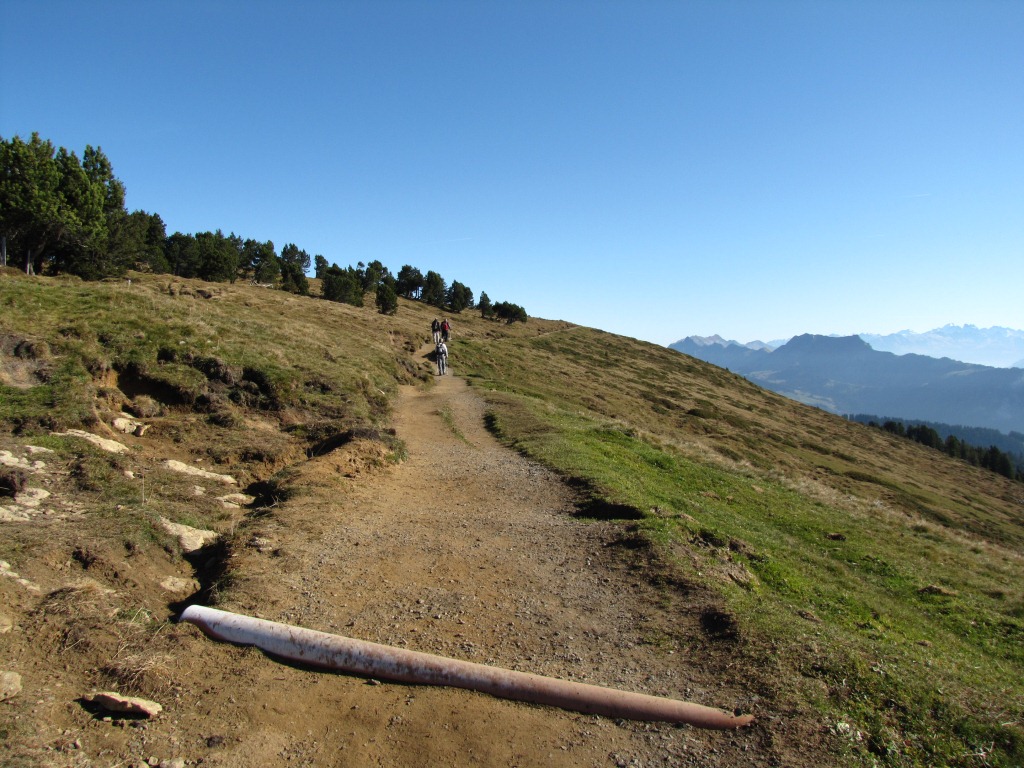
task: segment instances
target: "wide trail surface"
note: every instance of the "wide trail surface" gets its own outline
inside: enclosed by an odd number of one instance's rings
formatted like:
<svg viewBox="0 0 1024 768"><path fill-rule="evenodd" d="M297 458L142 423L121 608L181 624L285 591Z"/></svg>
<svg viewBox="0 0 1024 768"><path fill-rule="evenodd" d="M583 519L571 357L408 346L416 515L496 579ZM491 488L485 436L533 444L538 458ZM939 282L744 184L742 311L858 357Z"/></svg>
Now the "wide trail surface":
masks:
<svg viewBox="0 0 1024 768"><path fill-rule="evenodd" d="M379 643L555 677L725 707L757 704L732 682L717 680L706 661L687 657L684 637L700 634L698 608L676 589L654 588L641 570L621 524L580 519L572 491L553 473L500 444L485 428L485 403L463 379L448 374L427 388L403 387L393 421L408 454L398 465L367 471L354 447L310 460L302 470L306 493L282 505L252 536L263 545L238 553L233 566L236 579L227 609ZM211 676L247 677L245 701L231 727L249 732L235 750L218 751L219 765L243 765L255 755L274 760L284 755L312 764L414 766L453 765L533 766L686 765L767 765L760 728L716 733L671 724L622 721L499 699L466 690L399 684L279 665L253 652L220 645L216 654L232 661ZM338 473L352 479L339 490Z"/></svg>

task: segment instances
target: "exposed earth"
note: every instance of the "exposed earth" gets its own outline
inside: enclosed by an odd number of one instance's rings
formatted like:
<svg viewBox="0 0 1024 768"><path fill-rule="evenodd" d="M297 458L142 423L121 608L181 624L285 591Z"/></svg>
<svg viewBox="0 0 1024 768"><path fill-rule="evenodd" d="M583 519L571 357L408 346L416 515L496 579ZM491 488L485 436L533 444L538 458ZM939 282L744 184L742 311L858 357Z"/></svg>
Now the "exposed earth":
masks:
<svg viewBox="0 0 1024 768"><path fill-rule="evenodd" d="M384 443L366 435L291 467L291 496L267 507L240 508L217 542L185 558L147 559L91 532L72 498L61 498L62 471L21 443L0 445L28 468L19 501L50 493L0 523L0 536L18 535L23 557L5 566L0 588L0 671L17 674L22 689L0 703L4 765L87 766L183 765L440 766L755 766L823 764L832 736L804 713L791 713L714 595L677 580L627 524L581 516L576 493L552 473L501 445L485 428L484 402L462 379L449 374L427 388L404 387L395 408L394 430L408 452L401 463L387 462ZM411 685L305 668L276 660L255 649L219 643L175 619L185 604L200 598L222 609L375 642L513 669L754 713L757 723L741 731L707 731L684 725L618 720L496 698L467 690ZM114 691L158 702L164 710L153 719L119 716L82 699L96 691ZM144 433L117 439L153 461L175 458L171 442ZM195 475L196 486L217 497L239 493L227 480ZM200 585L218 585L190 597Z"/></svg>

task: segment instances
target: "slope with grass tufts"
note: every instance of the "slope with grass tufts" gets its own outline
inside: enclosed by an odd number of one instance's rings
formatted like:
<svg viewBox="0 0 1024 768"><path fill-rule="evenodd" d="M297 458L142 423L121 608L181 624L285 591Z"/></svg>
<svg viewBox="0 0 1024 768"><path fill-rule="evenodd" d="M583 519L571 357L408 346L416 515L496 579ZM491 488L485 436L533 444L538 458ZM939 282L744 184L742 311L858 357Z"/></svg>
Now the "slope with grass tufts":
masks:
<svg viewBox="0 0 1024 768"><path fill-rule="evenodd" d="M0 703L4 764L139 763L153 757L227 766L260 762L529 765L1016 765L1022 761L1024 486L767 392L721 369L642 342L553 320L501 325L465 312L454 317L450 377L436 378L422 351L435 309L403 300L395 316L260 288L134 274L131 283L23 277L10 269L0 276L0 449L10 490L1 500L0 562L0 670L19 673L24 691ZM732 736L582 716L460 692L382 685L277 664L253 651L218 645L173 620L185 605L199 601L281 621L450 656L754 712L755 728ZM165 709L153 722L105 720L82 697L109 688L159 701ZM218 533L214 544L186 553L160 520ZM80 430L127 447L115 454L69 430ZM170 460L205 471L188 475L168 469ZM238 489L208 478L236 478Z"/></svg>

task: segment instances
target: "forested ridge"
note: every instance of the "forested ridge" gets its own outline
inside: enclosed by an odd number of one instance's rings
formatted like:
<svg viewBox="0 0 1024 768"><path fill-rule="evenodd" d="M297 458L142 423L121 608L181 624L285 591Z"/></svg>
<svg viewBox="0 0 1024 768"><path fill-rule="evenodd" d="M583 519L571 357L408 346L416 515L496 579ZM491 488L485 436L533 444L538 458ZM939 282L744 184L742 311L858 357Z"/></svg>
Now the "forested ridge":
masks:
<svg viewBox="0 0 1024 768"><path fill-rule="evenodd" d="M482 316L507 322L526 321L528 315L521 306L507 302L494 302L483 291L477 300L470 288L455 279L449 284L439 273L404 264L396 276L378 260L343 268L290 242L278 252L273 241L261 241L222 231L167 234L164 221L158 213L125 209L125 184L114 175L113 166L100 147L87 146L81 156L33 133L29 140L0 138L0 266L17 266L30 274L70 274L89 280L124 276L130 270L227 283L242 279L304 295L310 295L309 271L313 267L324 299L362 306L366 292L371 294L381 313L397 312L399 295L453 312L477 308Z"/></svg>
<svg viewBox="0 0 1024 768"><path fill-rule="evenodd" d="M893 418L884 418L867 414L847 415L849 420L868 425L914 441L945 453L951 457L960 459L974 466L985 468L1009 478L1024 482L1024 435L1012 431L1007 435L993 429L955 425L919 420L905 420Z"/></svg>

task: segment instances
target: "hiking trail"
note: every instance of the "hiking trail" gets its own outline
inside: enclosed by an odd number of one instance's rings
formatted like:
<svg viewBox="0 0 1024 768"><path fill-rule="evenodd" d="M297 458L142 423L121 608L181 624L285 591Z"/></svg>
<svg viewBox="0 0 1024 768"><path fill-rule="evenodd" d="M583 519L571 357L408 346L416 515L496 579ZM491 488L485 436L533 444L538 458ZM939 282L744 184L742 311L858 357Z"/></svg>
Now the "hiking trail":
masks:
<svg viewBox="0 0 1024 768"><path fill-rule="evenodd" d="M402 461L392 464L386 444L367 434L286 468L291 493L238 519L219 571L207 575L215 608L363 640L515 670L754 713L758 723L741 731L707 731L683 725L619 720L497 698L462 689L395 683L303 667L248 648L213 641L188 623L114 624L118 594L88 586L75 589L78 615L57 613L52 592L45 611L32 613L30 594L21 595L27 631L11 637L10 652L41 693L37 700L22 699L17 713L37 734L23 738L60 757L53 765L91 765L92 756L111 765L308 766L760 766L806 764L807 727L788 722L772 709L771 692L753 690L737 639L708 634L705 618L718 599L704 588L679 581L625 522L581 518L576 493L554 473L501 444L485 427L485 402L466 381L451 373L426 386L400 388L391 422L406 451ZM164 709L154 721L110 720L84 709L80 699L97 677L97 658ZM85 654L62 656L63 672L33 635L62 632ZM93 572L108 565L115 550L95 541L82 549ZM140 585L146 575L137 561L112 573ZM429 344L416 353L417 364L429 365Z"/></svg>

